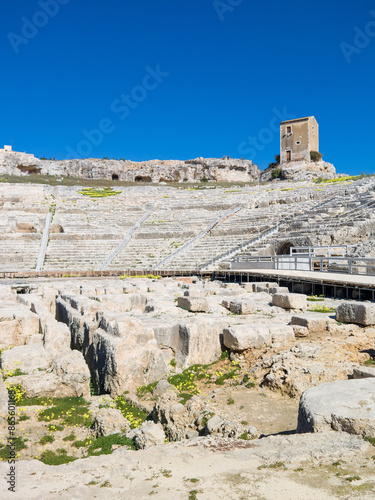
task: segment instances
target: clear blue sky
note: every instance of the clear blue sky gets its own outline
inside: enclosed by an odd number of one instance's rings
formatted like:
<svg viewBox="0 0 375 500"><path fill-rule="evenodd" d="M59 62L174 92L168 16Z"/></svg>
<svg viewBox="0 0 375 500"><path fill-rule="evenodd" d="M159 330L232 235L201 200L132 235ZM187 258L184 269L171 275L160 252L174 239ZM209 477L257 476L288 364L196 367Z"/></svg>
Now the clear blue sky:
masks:
<svg viewBox="0 0 375 500"><path fill-rule="evenodd" d="M264 169L279 151L279 119L315 115L320 127L320 148L325 160L334 163L339 173L375 172L375 2L368 0L265 0L261 2L246 0L14 0L2 4L0 49L1 61L0 95L1 100L0 144L11 144L15 150L62 159L80 150L82 156L120 158L136 160L231 156L248 158Z"/></svg>

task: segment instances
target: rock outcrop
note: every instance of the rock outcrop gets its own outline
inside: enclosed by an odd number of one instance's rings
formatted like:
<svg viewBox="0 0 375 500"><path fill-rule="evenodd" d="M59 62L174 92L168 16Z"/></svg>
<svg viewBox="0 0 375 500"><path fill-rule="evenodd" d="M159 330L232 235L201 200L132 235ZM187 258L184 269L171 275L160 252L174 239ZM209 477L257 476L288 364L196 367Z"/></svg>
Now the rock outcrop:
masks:
<svg viewBox="0 0 375 500"><path fill-rule="evenodd" d="M325 179L331 179L336 177L336 170L333 164L323 161L313 162L315 161L296 161L292 162L282 163L277 165L277 169L280 169L280 179L285 180L294 180L296 181L318 179L318 178ZM267 181L272 180L272 168L268 168L260 174L260 181Z"/></svg>
<svg viewBox="0 0 375 500"><path fill-rule="evenodd" d="M374 383L371 377L363 379L337 381L316 386L305 391L302 395L300 401L298 421L298 426L297 430L300 432L322 432L332 429L339 431L371 437L375 437L375 416Z"/></svg>
<svg viewBox="0 0 375 500"><path fill-rule="evenodd" d="M248 160L224 158L220 159L210 158L198 158L191 160L153 160L141 162L135 162L128 160L90 159L54 160L42 160L30 154L13 152L0 152L0 174L23 175L30 173L46 174L58 176L69 176L79 178L111 179L124 181L157 182L201 181L204 179L221 182L249 182L258 180L260 172L257 166Z"/></svg>

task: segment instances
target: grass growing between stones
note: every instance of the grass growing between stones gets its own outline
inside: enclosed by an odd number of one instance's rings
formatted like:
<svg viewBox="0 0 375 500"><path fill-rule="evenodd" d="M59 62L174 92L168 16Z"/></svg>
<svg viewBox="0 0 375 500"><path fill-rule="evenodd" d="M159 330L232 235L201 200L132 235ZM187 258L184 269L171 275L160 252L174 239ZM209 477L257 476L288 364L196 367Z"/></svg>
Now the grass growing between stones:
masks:
<svg viewBox="0 0 375 500"><path fill-rule="evenodd" d="M90 187L92 188L85 188L80 191L78 191L78 193L83 195L88 196L91 198L103 198L111 196L114 196L121 193L123 191L114 191L112 187L108 187L100 188Z"/></svg>
<svg viewBox="0 0 375 500"><path fill-rule="evenodd" d="M32 398L34 405L49 406L40 412L38 418L39 421L54 421L59 420L62 426L77 426L81 425L85 427L90 427L92 424L91 412L89 409L89 403L85 401L82 397L76 398ZM30 405L30 400L27 399L21 402L22 406Z"/></svg>
<svg viewBox="0 0 375 500"><path fill-rule="evenodd" d="M147 418L147 413L138 408L131 403L125 400L124 396L119 396L116 400L116 408L120 410L125 418L128 420L132 429L139 427Z"/></svg>
<svg viewBox="0 0 375 500"><path fill-rule="evenodd" d="M109 436L102 436L93 441L88 448L87 452L88 456L96 456L104 454L111 454L113 450L112 447L115 446L126 446L130 449L135 450L135 447L133 441L124 435L117 434L113 434Z"/></svg>
<svg viewBox="0 0 375 500"><path fill-rule="evenodd" d="M199 383L203 382L209 386L213 384L221 386L227 381L232 380L237 384L237 380L241 369L237 361L230 362L228 358L228 352L223 352L221 359L209 364L196 364L187 368L180 373L174 374L168 377L167 381L177 389L181 404L184 404L194 396L200 394ZM158 382L154 382L146 386L140 386L137 391L139 397L146 397L152 394ZM251 383L252 388L254 385L254 381L248 377L245 381ZM215 367L219 364L221 364L220 368L215 370Z"/></svg>
<svg viewBox="0 0 375 500"><path fill-rule="evenodd" d="M14 450L18 452L19 451L26 448L25 440L26 442L26 440L21 437L17 437L13 440L12 441L12 445L14 445ZM10 457L10 446L0 443L0 460L8 460ZM20 457L17 453L16 458Z"/></svg>
<svg viewBox="0 0 375 500"><path fill-rule="evenodd" d="M337 310L333 307L319 306L314 306L310 309L308 309L309 312L324 313L335 313L336 311Z"/></svg>
<svg viewBox="0 0 375 500"><path fill-rule="evenodd" d="M69 463L77 459L77 458L72 456L68 456L66 451L61 450L60 449L58 453L56 453L50 450L48 450L43 452L40 458L40 461L47 465L53 465L55 466Z"/></svg>

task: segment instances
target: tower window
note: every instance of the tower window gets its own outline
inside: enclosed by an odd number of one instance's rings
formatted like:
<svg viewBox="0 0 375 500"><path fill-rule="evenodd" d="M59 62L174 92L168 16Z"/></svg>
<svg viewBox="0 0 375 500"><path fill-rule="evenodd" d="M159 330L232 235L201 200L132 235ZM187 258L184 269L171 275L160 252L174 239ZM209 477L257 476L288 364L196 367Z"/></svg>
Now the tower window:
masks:
<svg viewBox="0 0 375 500"><path fill-rule="evenodd" d="M287 132L288 134L291 133L292 129L291 126L287 126Z"/></svg>

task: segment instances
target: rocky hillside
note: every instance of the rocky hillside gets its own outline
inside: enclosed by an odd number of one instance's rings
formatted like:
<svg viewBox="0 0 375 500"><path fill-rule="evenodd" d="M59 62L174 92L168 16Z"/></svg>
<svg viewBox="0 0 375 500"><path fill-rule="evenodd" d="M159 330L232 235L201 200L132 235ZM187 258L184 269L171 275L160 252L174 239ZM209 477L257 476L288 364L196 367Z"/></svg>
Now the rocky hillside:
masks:
<svg viewBox="0 0 375 500"><path fill-rule="evenodd" d="M234 159L227 157L221 159L209 158L198 158L191 160L153 160L142 162L134 162L129 160L89 159L78 159L57 161L53 160L42 160L30 154L15 152L0 152L0 174L20 175L28 173L34 173L69 176L80 178L95 178L119 180L132 182L137 181L149 182L188 181L201 181L206 179L221 182L249 182L259 180L260 170L250 160Z"/></svg>

